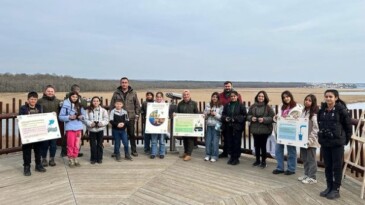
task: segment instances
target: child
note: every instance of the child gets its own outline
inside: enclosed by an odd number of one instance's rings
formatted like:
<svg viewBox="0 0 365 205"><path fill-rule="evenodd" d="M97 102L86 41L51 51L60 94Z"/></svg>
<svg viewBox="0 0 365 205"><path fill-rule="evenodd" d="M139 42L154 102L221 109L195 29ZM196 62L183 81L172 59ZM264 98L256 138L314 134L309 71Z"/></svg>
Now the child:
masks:
<svg viewBox="0 0 365 205"><path fill-rule="evenodd" d="M351 119L348 113L346 105L339 97L339 94L337 90L330 89L325 91L324 98L325 96L325 103L323 103L318 113L318 126L319 124L318 140L322 148L323 157L325 166L325 173L327 185L326 189L320 193L320 196L325 197L328 199L335 199L340 197L339 190L341 185L343 160L344 154L344 146L347 145L351 138L352 134L352 128Z"/></svg>
<svg viewBox="0 0 365 205"><path fill-rule="evenodd" d="M154 94L152 92L148 91L147 93L146 91L146 102L145 100L142 104L141 110L142 122L143 123L145 124L146 120L147 104L147 103L152 102L154 102ZM145 154L149 154L151 150L150 144L151 142L151 134L146 134L145 131L145 125L143 128L144 146L144 150Z"/></svg>
<svg viewBox="0 0 365 205"><path fill-rule="evenodd" d="M91 103L90 107L87 111L85 118L85 123L87 126L89 132L90 144L90 153L91 151L90 163L93 164L96 162L100 164L102 163L103 153L103 142L104 130L105 126L109 124L108 114L107 112L100 104L101 101L99 97L96 96L91 99Z"/></svg>
<svg viewBox="0 0 365 205"><path fill-rule="evenodd" d="M46 172L46 170L41 163L41 156L40 154L42 142L33 142L35 143L23 144L22 146L23 156L24 176L30 176L31 174L30 168L31 160L31 151L33 147L35 158L36 167L35 165L35 171L42 172ZM20 107L19 115L25 115L41 113L43 112L41 105L37 104L38 96L39 95L35 92L29 92L27 98L27 104Z"/></svg>
<svg viewBox="0 0 365 205"><path fill-rule="evenodd" d="M83 130L83 125L82 121L84 121L85 111L81 104L79 100L80 97L77 92L73 91L74 92L70 92L68 99L64 101L59 115L59 119L65 123L65 127L67 142L67 155L69 159L69 166L72 168L76 166L81 166L77 158L79 153L81 134L81 130Z"/></svg>
<svg viewBox="0 0 365 205"><path fill-rule="evenodd" d="M159 152L159 158L162 159L164 158L165 152L165 134L151 134L151 140L152 144L151 149L151 154L150 158L153 159L156 157L157 153L157 141L159 141L159 149L158 154ZM157 92L156 95L156 103L164 103L163 97L163 93L161 92Z"/></svg>
<svg viewBox="0 0 365 205"><path fill-rule="evenodd" d="M114 152L112 156L115 156L116 160L116 161L120 162L121 161L120 148L121 141L122 141L124 148L125 155L125 159L133 161L129 153L128 146L128 139L126 131L126 128L129 121L128 114L126 110L122 109L123 107L123 101L119 99L117 99L114 104L115 108L110 112L110 123L112 126L112 135L115 141Z"/></svg>
<svg viewBox="0 0 365 205"><path fill-rule="evenodd" d="M206 161L216 162L218 158L219 152L219 143L220 133L221 119L221 115L223 110L223 106L220 103L219 98L219 94L218 92L214 92L211 96L211 101L206 106L205 111L204 109L204 114L207 120L207 132L205 142L206 151L206 155L204 159Z"/></svg>
<svg viewBox="0 0 365 205"><path fill-rule="evenodd" d="M318 131L317 114L318 110L317 101L316 97L311 94L305 97L304 104L304 109L302 113L301 117L309 119L308 136L309 145L308 148L300 148L300 154L303 161L305 171L304 176L299 177L298 180L305 184L313 184L317 183L316 176L317 169L316 152L317 147L319 147L318 140L318 134L317 136Z"/></svg>

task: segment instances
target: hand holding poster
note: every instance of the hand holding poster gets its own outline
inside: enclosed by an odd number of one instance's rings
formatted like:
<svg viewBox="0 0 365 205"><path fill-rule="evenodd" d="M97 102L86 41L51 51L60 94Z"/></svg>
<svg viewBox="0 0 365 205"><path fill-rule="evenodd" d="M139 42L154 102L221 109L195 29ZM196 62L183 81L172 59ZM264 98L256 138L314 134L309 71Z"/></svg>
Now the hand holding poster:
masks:
<svg viewBox="0 0 365 205"><path fill-rule="evenodd" d="M197 137L204 137L205 129L205 122L204 115L202 114L186 114L176 113L174 117L173 130L173 135L176 136Z"/></svg>
<svg viewBox="0 0 365 205"><path fill-rule="evenodd" d="M169 107L169 103L148 103L147 106L146 119L145 126L145 132L149 134L157 134L168 133L168 121Z"/></svg>
<svg viewBox="0 0 365 205"><path fill-rule="evenodd" d="M57 119L57 115L54 111L53 113L44 113L28 115L20 115L17 117L18 123L22 144L26 144L36 142L42 141L59 138L61 137L60 131Z"/></svg>
<svg viewBox="0 0 365 205"><path fill-rule="evenodd" d="M308 147L308 119L304 118L286 118L278 117L277 126L277 143L282 144L296 146L306 148Z"/></svg>

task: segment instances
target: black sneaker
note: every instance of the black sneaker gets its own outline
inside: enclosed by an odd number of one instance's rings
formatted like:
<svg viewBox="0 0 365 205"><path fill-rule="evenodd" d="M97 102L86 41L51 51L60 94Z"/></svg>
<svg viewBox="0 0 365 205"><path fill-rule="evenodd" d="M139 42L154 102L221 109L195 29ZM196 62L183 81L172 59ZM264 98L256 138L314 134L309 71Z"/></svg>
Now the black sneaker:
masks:
<svg viewBox="0 0 365 205"><path fill-rule="evenodd" d="M55 164L54 158L50 158L49 162L49 166L56 166L56 162Z"/></svg>
<svg viewBox="0 0 365 205"><path fill-rule="evenodd" d="M296 173L288 170L286 170L284 174L285 175L292 175Z"/></svg>
<svg viewBox="0 0 365 205"><path fill-rule="evenodd" d="M98 165L99 164L102 164L102 160L97 160Z"/></svg>
<svg viewBox="0 0 365 205"><path fill-rule="evenodd" d="M322 197L326 197L331 191L331 188L329 187L327 187L324 191L320 192L320 196Z"/></svg>
<svg viewBox="0 0 365 205"><path fill-rule="evenodd" d="M227 164L232 164L233 160L231 157L227 162Z"/></svg>
<svg viewBox="0 0 365 205"><path fill-rule="evenodd" d="M272 173L275 174L280 174L284 173L284 171L276 169L275 170L274 169Z"/></svg>
<svg viewBox="0 0 365 205"><path fill-rule="evenodd" d="M133 161L133 159L130 155L126 155L125 158L127 160Z"/></svg>
<svg viewBox="0 0 365 205"><path fill-rule="evenodd" d="M111 156L112 157L116 157L116 154L113 153Z"/></svg>
<svg viewBox="0 0 365 205"><path fill-rule="evenodd" d="M260 161L256 161L251 165L255 167L260 165Z"/></svg>
<svg viewBox="0 0 365 205"><path fill-rule="evenodd" d="M159 157L160 159L164 159L164 155L160 155Z"/></svg>
<svg viewBox="0 0 365 205"><path fill-rule="evenodd" d="M138 156L138 153L136 152L132 152L132 155L136 157Z"/></svg>
<svg viewBox="0 0 365 205"><path fill-rule="evenodd" d="M217 157L222 158L227 158L228 156L228 154L223 152L224 153L219 154L219 156Z"/></svg>
<svg viewBox="0 0 365 205"><path fill-rule="evenodd" d="M154 159L155 157L155 155L151 155L150 158L150 159Z"/></svg>
<svg viewBox="0 0 365 205"><path fill-rule="evenodd" d="M326 196L327 199L331 199L331 200L335 199L340 198L339 190L333 190L329 192Z"/></svg>
<svg viewBox="0 0 365 205"><path fill-rule="evenodd" d="M24 176L31 176L30 166L24 166Z"/></svg>
<svg viewBox="0 0 365 205"><path fill-rule="evenodd" d="M97 162L94 161L90 161L91 164L95 164Z"/></svg>
<svg viewBox="0 0 365 205"><path fill-rule="evenodd" d="M231 165L238 165L240 163L239 159L236 159L232 161Z"/></svg>
<svg viewBox="0 0 365 205"><path fill-rule="evenodd" d="M260 165L261 168L263 169L267 167L267 166L266 162L262 162Z"/></svg>
<svg viewBox="0 0 365 205"><path fill-rule="evenodd" d="M43 158L41 163L42 163L43 168L44 167L47 167L48 166L48 162L46 158Z"/></svg>
<svg viewBox="0 0 365 205"><path fill-rule="evenodd" d="M80 153L79 152L78 157L81 157L85 154L81 153Z"/></svg>
<svg viewBox="0 0 365 205"><path fill-rule="evenodd" d="M36 165L35 170L35 171L42 172L46 172L46 169L41 165L43 164L38 164L40 165Z"/></svg>

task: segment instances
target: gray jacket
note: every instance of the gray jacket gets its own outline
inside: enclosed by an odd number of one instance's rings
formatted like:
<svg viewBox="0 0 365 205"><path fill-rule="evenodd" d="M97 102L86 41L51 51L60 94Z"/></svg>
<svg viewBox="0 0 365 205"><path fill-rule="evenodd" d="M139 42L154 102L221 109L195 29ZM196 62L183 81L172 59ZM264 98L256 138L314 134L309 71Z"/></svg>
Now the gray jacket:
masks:
<svg viewBox="0 0 365 205"><path fill-rule="evenodd" d="M273 125L272 125L275 114L271 106L263 104L255 103L249 108L249 109L247 117L247 121L250 122L250 130L252 134L271 134L273 129ZM253 122L251 117L261 118L262 117L264 119L262 124L257 121Z"/></svg>
<svg viewBox="0 0 365 205"><path fill-rule="evenodd" d="M92 110L86 110L86 113L84 123L86 124L87 128L90 132L98 132L104 130L105 128L109 123L109 118L108 114L106 110L100 106L99 107ZM90 127L93 122L98 122L98 126L96 127Z"/></svg>
<svg viewBox="0 0 365 205"><path fill-rule="evenodd" d="M213 107L213 108L210 107L210 103L207 103L204 112L205 117L206 115L207 122L207 126L215 126L216 124L221 122L221 115L223 110L223 106L218 107L214 106ZM216 114L215 116L210 115L211 110L214 110Z"/></svg>
<svg viewBox="0 0 365 205"><path fill-rule="evenodd" d="M133 120L137 117L135 116L139 117L140 111L141 109L140 104L138 99L137 94L129 85L128 90L126 93L123 93L123 92L120 86L119 86L115 92L114 91L109 107L111 111L114 107L115 102L117 99L121 99L124 103L123 109L125 109L128 113L129 119L131 120Z"/></svg>

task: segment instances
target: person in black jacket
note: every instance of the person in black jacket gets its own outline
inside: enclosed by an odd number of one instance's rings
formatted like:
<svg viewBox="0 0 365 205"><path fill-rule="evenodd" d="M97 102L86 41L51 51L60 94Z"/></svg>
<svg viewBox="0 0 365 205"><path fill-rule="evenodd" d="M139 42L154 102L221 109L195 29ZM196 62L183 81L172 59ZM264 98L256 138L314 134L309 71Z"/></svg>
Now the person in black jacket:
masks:
<svg viewBox="0 0 365 205"><path fill-rule="evenodd" d="M222 114L222 130L226 139L228 147L228 154L230 155L230 159L228 160L227 164L235 165L239 164L239 158L241 154L241 149L242 133L244 129L245 125L245 120L247 112L245 107L238 100L238 93L235 91L231 91L230 98L231 101L226 105L224 107Z"/></svg>
<svg viewBox="0 0 365 205"><path fill-rule="evenodd" d="M324 95L325 99L325 103L322 104L318 114L318 124L319 126L318 139L321 146L324 160L327 188L319 194L321 196L330 199L340 198L339 190L341 185L342 175L342 168L344 153L344 146L347 145L351 138L352 134L352 128L351 119L348 113L346 105L339 97L338 91L330 89L325 91Z"/></svg>

